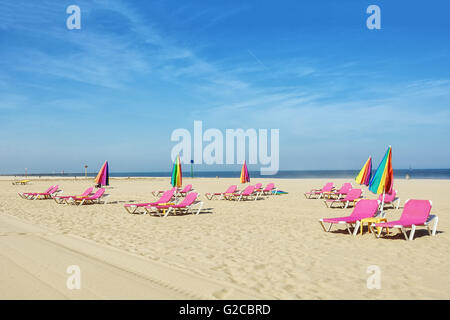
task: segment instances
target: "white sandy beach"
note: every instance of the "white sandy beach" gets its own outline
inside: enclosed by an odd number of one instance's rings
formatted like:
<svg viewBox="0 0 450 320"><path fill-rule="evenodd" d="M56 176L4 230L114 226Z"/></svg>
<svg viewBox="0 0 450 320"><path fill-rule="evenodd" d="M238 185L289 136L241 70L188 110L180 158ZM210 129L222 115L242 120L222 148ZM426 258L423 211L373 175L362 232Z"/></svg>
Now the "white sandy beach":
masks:
<svg viewBox="0 0 450 320"><path fill-rule="evenodd" d="M86 299L96 298L189 299L261 299L450 299L450 281L447 274L450 266L449 249L450 240L448 214L450 210L450 180L395 180L394 185L403 203L408 198L433 200L432 214L439 215L438 234L434 237L429 236L425 228L417 229L415 241L405 241L402 235L378 239L364 229L364 234L353 237L341 226L326 234L318 223L318 218L350 215L351 209L327 209L322 200L306 200L302 193L331 180L338 186L349 179L253 179L252 183L275 182L280 189L290 193L286 195L265 197L260 201L235 202L206 200L203 193L224 191L230 184L237 184L238 179L184 178L184 185L191 182L205 204L201 214L160 218L147 215L130 215L123 208L123 203L153 201L151 191L169 189L168 178L151 178L111 179L107 192L111 194L110 203L81 206L58 205L53 200L27 201L16 195L20 191L43 191L52 184L59 184L66 194L78 194L92 184L92 180L78 179L32 178L32 184L24 186L12 186L13 177L0 177L0 257L1 299L61 298ZM76 292L65 289L66 269L69 262L86 269L82 289ZM366 285L367 267L375 264L381 268L381 290L369 290ZM388 209L388 220L399 218L400 210ZM364 187L364 195L369 198L377 198Z"/></svg>

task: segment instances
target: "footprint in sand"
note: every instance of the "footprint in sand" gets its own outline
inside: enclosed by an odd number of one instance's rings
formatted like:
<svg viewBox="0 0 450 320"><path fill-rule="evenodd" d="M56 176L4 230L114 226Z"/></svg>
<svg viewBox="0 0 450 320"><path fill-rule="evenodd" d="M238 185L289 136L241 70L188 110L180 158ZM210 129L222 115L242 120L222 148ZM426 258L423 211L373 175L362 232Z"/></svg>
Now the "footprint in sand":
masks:
<svg viewBox="0 0 450 320"><path fill-rule="evenodd" d="M228 296L229 296L232 291L232 290L228 288L224 288L221 290L217 291L212 294L215 298L220 299L224 299Z"/></svg>

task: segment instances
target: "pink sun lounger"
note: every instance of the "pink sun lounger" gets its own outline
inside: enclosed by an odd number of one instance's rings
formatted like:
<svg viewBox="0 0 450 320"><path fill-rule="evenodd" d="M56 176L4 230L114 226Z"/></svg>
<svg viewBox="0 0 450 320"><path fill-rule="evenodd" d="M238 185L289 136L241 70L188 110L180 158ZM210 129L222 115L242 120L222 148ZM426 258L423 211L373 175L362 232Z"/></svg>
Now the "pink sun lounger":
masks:
<svg viewBox="0 0 450 320"><path fill-rule="evenodd" d="M185 196L191 191L193 191L193 189L192 184L190 184L186 185L181 191L178 191L178 195Z"/></svg>
<svg viewBox="0 0 450 320"><path fill-rule="evenodd" d="M164 203L170 202L172 199L176 190L176 187L173 188L164 192L162 196L156 201L147 203L138 203L134 204L134 203L129 204L125 204L124 207L127 211L127 212L131 214L135 213L139 210L137 209L143 208L147 206L153 206Z"/></svg>
<svg viewBox="0 0 450 320"><path fill-rule="evenodd" d="M23 193L25 192L19 192L18 195L23 198L28 200L29 196L39 194L37 193L29 192ZM53 185L48 188L48 189L41 193L47 193L53 189L54 187L54 185Z"/></svg>
<svg viewBox="0 0 450 320"><path fill-rule="evenodd" d="M235 200L239 202L239 201L244 200L257 200L260 194L260 192L256 191L256 190L255 186L249 185L251 186L247 186L243 191L239 193L235 193L231 195L226 197L227 200Z"/></svg>
<svg viewBox="0 0 450 320"><path fill-rule="evenodd" d="M398 209L400 205L400 199L399 197L395 197L397 196L397 192L396 190L392 190L392 192L390 193L385 194L384 199L384 203L383 207L385 207L387 205L392 205L392 207ZM378 199L382 204L383 198L383 194L381 194ZM383 208L380 209L383 210ZM396 201L396 206L395 204Z"/></svg>
<svg viewBox="0 0 450 320"><path fill-rule="evenodd" d="M328 199L324 201L327 207L333 208L335 204L339 205L343 208L348 208L349 204L353 204L357 202L361 198L362 194L362 190L360 189L351 189L345 197L341 199Z"/></svg>
<svg viewBox="0 0 450 320"><path fill-rule="evenodd" d="M221 200L222 199L228 195L231 195L237 192L237 186L235 185L231 185L225 192L215 193L205 193L206 198L209 200L217 199Z"/></svg>
<svg viewBox="0 0 450 320"><path fill-rule="evenodd" d="M322 195L325 197L337 199L343 198L342 197L347 195L348 193L353 187L351 183L344 183L341 187L340 189L334 191L328 192L326 192Z"/></svg>
<svg viewBox="0 0 450 320"><path fill-rule="evenodd" d="M105 204L107 203L106 198L110 196L109 195L105 195L105 190L104 188L100 188L91 196L79 197L79 196L68 198L70 199L66 202L69 204L81 205L88 204L100 203L101 201Z"/></svg>
<svg viewBox="0 0 450 320"><path fill-rule="evenodd" d="M377 214L380 201L376 200L363 199L357 202L350 216L335 218L325 218L318 220L325 232L329 232L334 224L345 224L348 232L351 234L350 228L355 224L353 233L354 237L357 233L360 226L360 220L373 217ZM324 223L330 223L328 230L325 228Z"/></svg>
<svg viewBox="0 0 450 320"><path fill-rule="evenodd" d="M266 186L261 192L262 195L270 195L275 194L273 193L277 191L277 188L275 188L275 184L274 183L270 183L266 185Z"/></svg>
<svg viewBox="0 0 450 320"><path fill-rule="evenodd" d="M144 207L147 212L152 215L156 214L161 217L162 216L167 217L172 211L174 215L180 214L186 214L192 212L192 214L198 215L201 210L203 206L203 202L197 200L199 193L191 192L178 204L168 204L166 205L160 204L152 206L148 206ZM199 206L195 213L194 209L195 206Z"/></svg>
<svg viewBox="0 0 450 320"><path fill-rule="evenodd" d="M310 192L304 193L305 197L309 199L317 198L321 198L325 192L326 193L333 191L334 187L334 183L330 182L326 184L325 185L322 189L312 189Z"/></svg>
<svg viewBox="0 0 450 320"><path fill-rule="evenodd" d="M75 197L84 197L89 196L92 192L94 188L92 187L88 187L81 195L63 196L53 196L52 198L59 204L65 203L67 204L68 199Z"/></svg>
<svg viewBox="0 0 450 320"><path fill-rule="evenodd" d="M370 226L372 231L376 237L380 237L383 228L397 228L401 230L406 240L413 240L415 232L417 226L426 226L429 234L435 237L438 221L438 217L435 215L430 215L432 207L432 202L428 200L416 200L412 199L406 201L400 219L398 220L374 224ZM380 228L378 232L373 232L373 228L377 227ZM411 230L408 238L406 231L409 227ZM432 231L430 229L430 224L434 221Z"/></svg>
<svg viewBox="0 0 450 320"><path fill-rule="evenodd" d="M48 189L47 190L46 192L38 193L23 193L18 195L22 197L23 198L29 200L40 200L51 199L53 195L58 194L56 193L60 192L58 184Z"/></svg>

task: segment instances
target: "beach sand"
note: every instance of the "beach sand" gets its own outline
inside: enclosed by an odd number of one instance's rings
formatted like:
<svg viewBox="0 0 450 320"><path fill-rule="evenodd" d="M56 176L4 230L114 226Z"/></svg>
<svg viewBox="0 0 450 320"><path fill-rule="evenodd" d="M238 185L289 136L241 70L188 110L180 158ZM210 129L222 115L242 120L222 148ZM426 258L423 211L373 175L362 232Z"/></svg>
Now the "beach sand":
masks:
<svg viewBox="0 0 450 320"><path fill-rule="evenodd" d="M450 180L395 180L394 185L401 199L401 209L388 209L387 218L393 220L399 218L405 199L429 199L433 201L432 213L439 216L438 232L435 237L429 236L425 228L418 228L414 241L405 241L403 234L377 239L365 229L363 235L351 236L341 225L326 234L318 222L319 218L345 216L351 214L351 209L327 209L322 200L308 200L302 194L331 180L340 185L350 179L253 179L252 183L274 182L282 190L290 193L286 195L264 197L263 200L242 202L209 201L202 195L206 192L222 192L231 184L237 184L238 179L218 178L184 178L183 184L192 183L204 202L203 211L198 215L172 216L161 218L148 215L130 215L123 209L123 203L153 201L151 191L169 189L168 178L111 178L107 193L111 194L110 203L81 206L58 205L53 200L27 201L16 195L20 191L42 191L52 184L59 184L66 194L77 194L93 184L91 179L32 178L32 184L24 186L13 186L11 177L0 177L0 215L10 220L15 219L35 228L42 228L65 239L53 238L52 242L61 243L68 237L87 239L86 248L95 245L124 253L124 257L131 257L126 268L132 269L143 263L142 281L147 281L144 273L151 274L154 268L166 268L167 273L155 271L154 278L162 283L174 282L174 276L179 272L198 277L198 286L190 284L186 276L177 278L178 288L189 287L192 295L182 295L165 291L153 290L152 296L140 293L140 297L168 299L189 298L231 299L235 298L276 299L450 299L449 257L450 223L447 217L450 210ZM9 259L17 258L15 264L0 263L0 282L3 288L18 283L14 291L2 290L1 298L6 299L39 297L39 291L29 289L24 282L11 276L18 265L33 263L17 257L24 252L11 250L6 253L6 245L17 242L10 237L20 238L20 234L5 222L1 224L0 256L8 255ZM381 273L381 289L367 289L368 266L379 266ZM99 298L82 289L77 295L66 295L61 298ZM37 276L52 282L52 274L46 274L44 269ZM42 256L52 260L52 255L43 253L52 247L41 246ZM141 290L127 296L126 291L119 298L135 298ZM377 198L364 187L364 195L369 198ZM83 242L77 242L78 250L83 251ZM55 296L42 294L41 299ZM118 281L116 289L120 290L121 285ZM98 281L109 282L107 278ZM112 279L108 286L114 286Z"/></svg>

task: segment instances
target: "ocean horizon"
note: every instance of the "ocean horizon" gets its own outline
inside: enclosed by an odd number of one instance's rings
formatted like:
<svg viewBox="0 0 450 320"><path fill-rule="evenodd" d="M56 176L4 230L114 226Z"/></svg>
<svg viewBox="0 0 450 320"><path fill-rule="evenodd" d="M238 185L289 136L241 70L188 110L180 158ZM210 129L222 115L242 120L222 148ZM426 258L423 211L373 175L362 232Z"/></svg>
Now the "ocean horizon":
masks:
<svg viewBox="0 0 450 320"><path fill-rule="evenodd" d="M259 171L249 171L250 178L275 178L290 179L313 178L355 178L360 170L280 170L276 175L261 175ZM409 178L412 179L450 179L450 169L398 169L394 171L394 177L401 179ZM170 177L172 172L166 171L157 171L151 172L110 172L110 177ZM202 178L209 178L213 177L226 178L240 177L240 171L193 171L193 177ZM1 176L9 176L22 177L26 176L31 177L49 176L54 177L84 177L86 173L63 173L30 173L26 175L24 173L18 174L1 174ZM191 177L191 172L187 170L183 173L184 178ZM98 173L88 172L87 177L95 177Z"/></svg>

